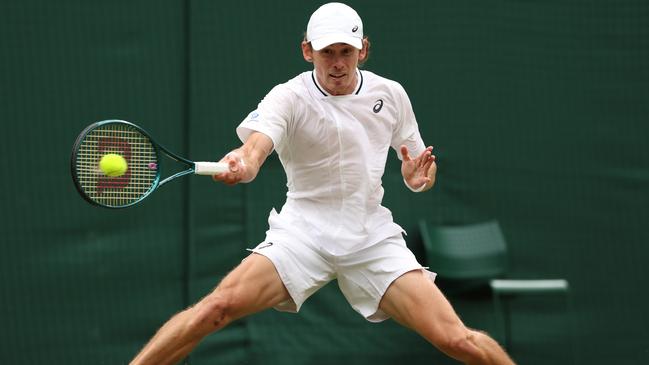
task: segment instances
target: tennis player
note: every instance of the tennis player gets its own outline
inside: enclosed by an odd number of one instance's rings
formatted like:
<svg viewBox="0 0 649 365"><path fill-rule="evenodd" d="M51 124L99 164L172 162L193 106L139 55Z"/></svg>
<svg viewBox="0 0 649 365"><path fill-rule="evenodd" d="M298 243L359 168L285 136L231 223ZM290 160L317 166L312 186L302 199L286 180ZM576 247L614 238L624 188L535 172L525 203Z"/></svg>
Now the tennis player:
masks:
<svg viewBox="0 0 649 365"><path fill-rule="evenodd" d="M468 364L514 364L496 342L484 333L466 327L434 283L435 274L422 267L405 244L402 228L394 222L390 211L381 205L383 194L381 180L391 146L402 161L401 171L405 185L416 193L431 189L435 181L436 164L432 148L424 146L408 96L400 84L359 68L358 64L367 59L370 43L363 35L363 24L355 10L341 3L328 3L316 10L308 21L306 36L301 45L304 59L314 65L314 69L300 74L287 82L273 88L237 128L237 133L244 144L221 159L229 164L231 171L213 176L216 181L233 184L253 181L266 158L274 150L278 155L287 175L288 187L287 199L280 212L271 211L266 239L257 245L246 259L223 279L216 289L193 306L175 315L160 329L131 364L173 364L184 358L207 335L244 316L273 307L282 311L297 312L308 297L332 280L337 279L340 289L351 306L369 321L378 322L390 318L415 331L447 355Z"/></svg>

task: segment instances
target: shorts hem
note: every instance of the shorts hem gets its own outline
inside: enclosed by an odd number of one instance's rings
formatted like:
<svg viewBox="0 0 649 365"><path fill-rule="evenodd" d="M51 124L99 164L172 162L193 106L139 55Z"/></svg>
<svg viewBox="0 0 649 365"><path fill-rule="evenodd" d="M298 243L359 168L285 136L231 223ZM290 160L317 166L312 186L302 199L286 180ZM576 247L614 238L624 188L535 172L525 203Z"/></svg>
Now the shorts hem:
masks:
<svg viewBox="0 0 649 365"><path fill-rule="evenodd" d="M397 274L382 291L379 296L380 298L376 305L372 314L368 315L363 314L364 318L368 321L374 323L379 323L391 318L388 314L382 311L379 307L380 303L388 289L396 280L407 273L414 271L420 270L428 274L429 279L434 283L436 277L436 273L429 271L427 267L419 266L421 267L408 269L397 272Z"/></svg>

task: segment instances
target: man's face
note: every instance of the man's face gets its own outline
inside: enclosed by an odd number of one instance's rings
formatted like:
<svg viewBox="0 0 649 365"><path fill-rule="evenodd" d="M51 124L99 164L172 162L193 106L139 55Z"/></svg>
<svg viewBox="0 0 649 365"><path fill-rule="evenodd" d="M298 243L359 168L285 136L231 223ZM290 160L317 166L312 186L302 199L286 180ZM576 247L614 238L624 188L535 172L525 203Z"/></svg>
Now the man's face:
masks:
<svg viewBox="0 0 649 365"><path fill-rule="evenodd" d="M344 43L336 43L328 46L318 51L314 51L308 43L303 42L302 46L304 58L308 61L314 63L316 76L320 85L328 92L333 95L345 95L350 94L355 90L357 82L357 77L356 70L359 60L364 59L365 49L359 50L352 46Z"/></svg>

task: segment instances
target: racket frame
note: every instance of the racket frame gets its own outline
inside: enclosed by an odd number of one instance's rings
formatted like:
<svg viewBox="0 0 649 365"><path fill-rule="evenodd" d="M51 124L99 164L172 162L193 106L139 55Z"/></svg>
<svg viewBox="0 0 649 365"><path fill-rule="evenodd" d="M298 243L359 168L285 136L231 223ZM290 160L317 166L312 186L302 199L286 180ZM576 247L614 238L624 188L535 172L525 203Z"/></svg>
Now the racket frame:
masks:
<svg viewBox="0 0 649 365"><path fill-rule="evenodd" d="M223 164L210 162L195 162L177 155L155 141L147 131L139 126L127 121L115 119L110 119L93 123L85 128L78 136L73 146L71 157L71 172L73 181L77 190L83 198L91 204L111 209L120 209L132 206L140 202L146 198L159 187L169 182L178 178L189 174L196 173L196 164L203 164L200 166L210 166L206 169L202 169L200 174L207 175L215 173L223 172ZM80 183L77 168L77 154L86 136L94 130L108 124L121 124L133 129L147 138L151 144L156 158L156 174L150 188L136 200L127 204L121 205L107 205L96 201L86 194ZM161 153L173 160L185 165L189 168L180 171L165 178L162 178Z"/></svg>

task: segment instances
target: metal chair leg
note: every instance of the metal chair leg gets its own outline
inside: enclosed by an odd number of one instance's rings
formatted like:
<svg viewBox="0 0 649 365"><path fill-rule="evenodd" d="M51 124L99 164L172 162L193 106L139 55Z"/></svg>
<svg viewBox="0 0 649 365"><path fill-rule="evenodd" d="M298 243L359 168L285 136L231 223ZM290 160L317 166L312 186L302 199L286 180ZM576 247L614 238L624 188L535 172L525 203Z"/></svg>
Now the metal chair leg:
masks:
<svg viewBox="0 0 649 365"><path fill-rule="evenodd" d="M501 343L506 344L508 341L508 330L506 329L504 311L503 304L499 294L494 292L492 296L494 307L494 311L496 323L496 332L497 340Z"/></svg>

